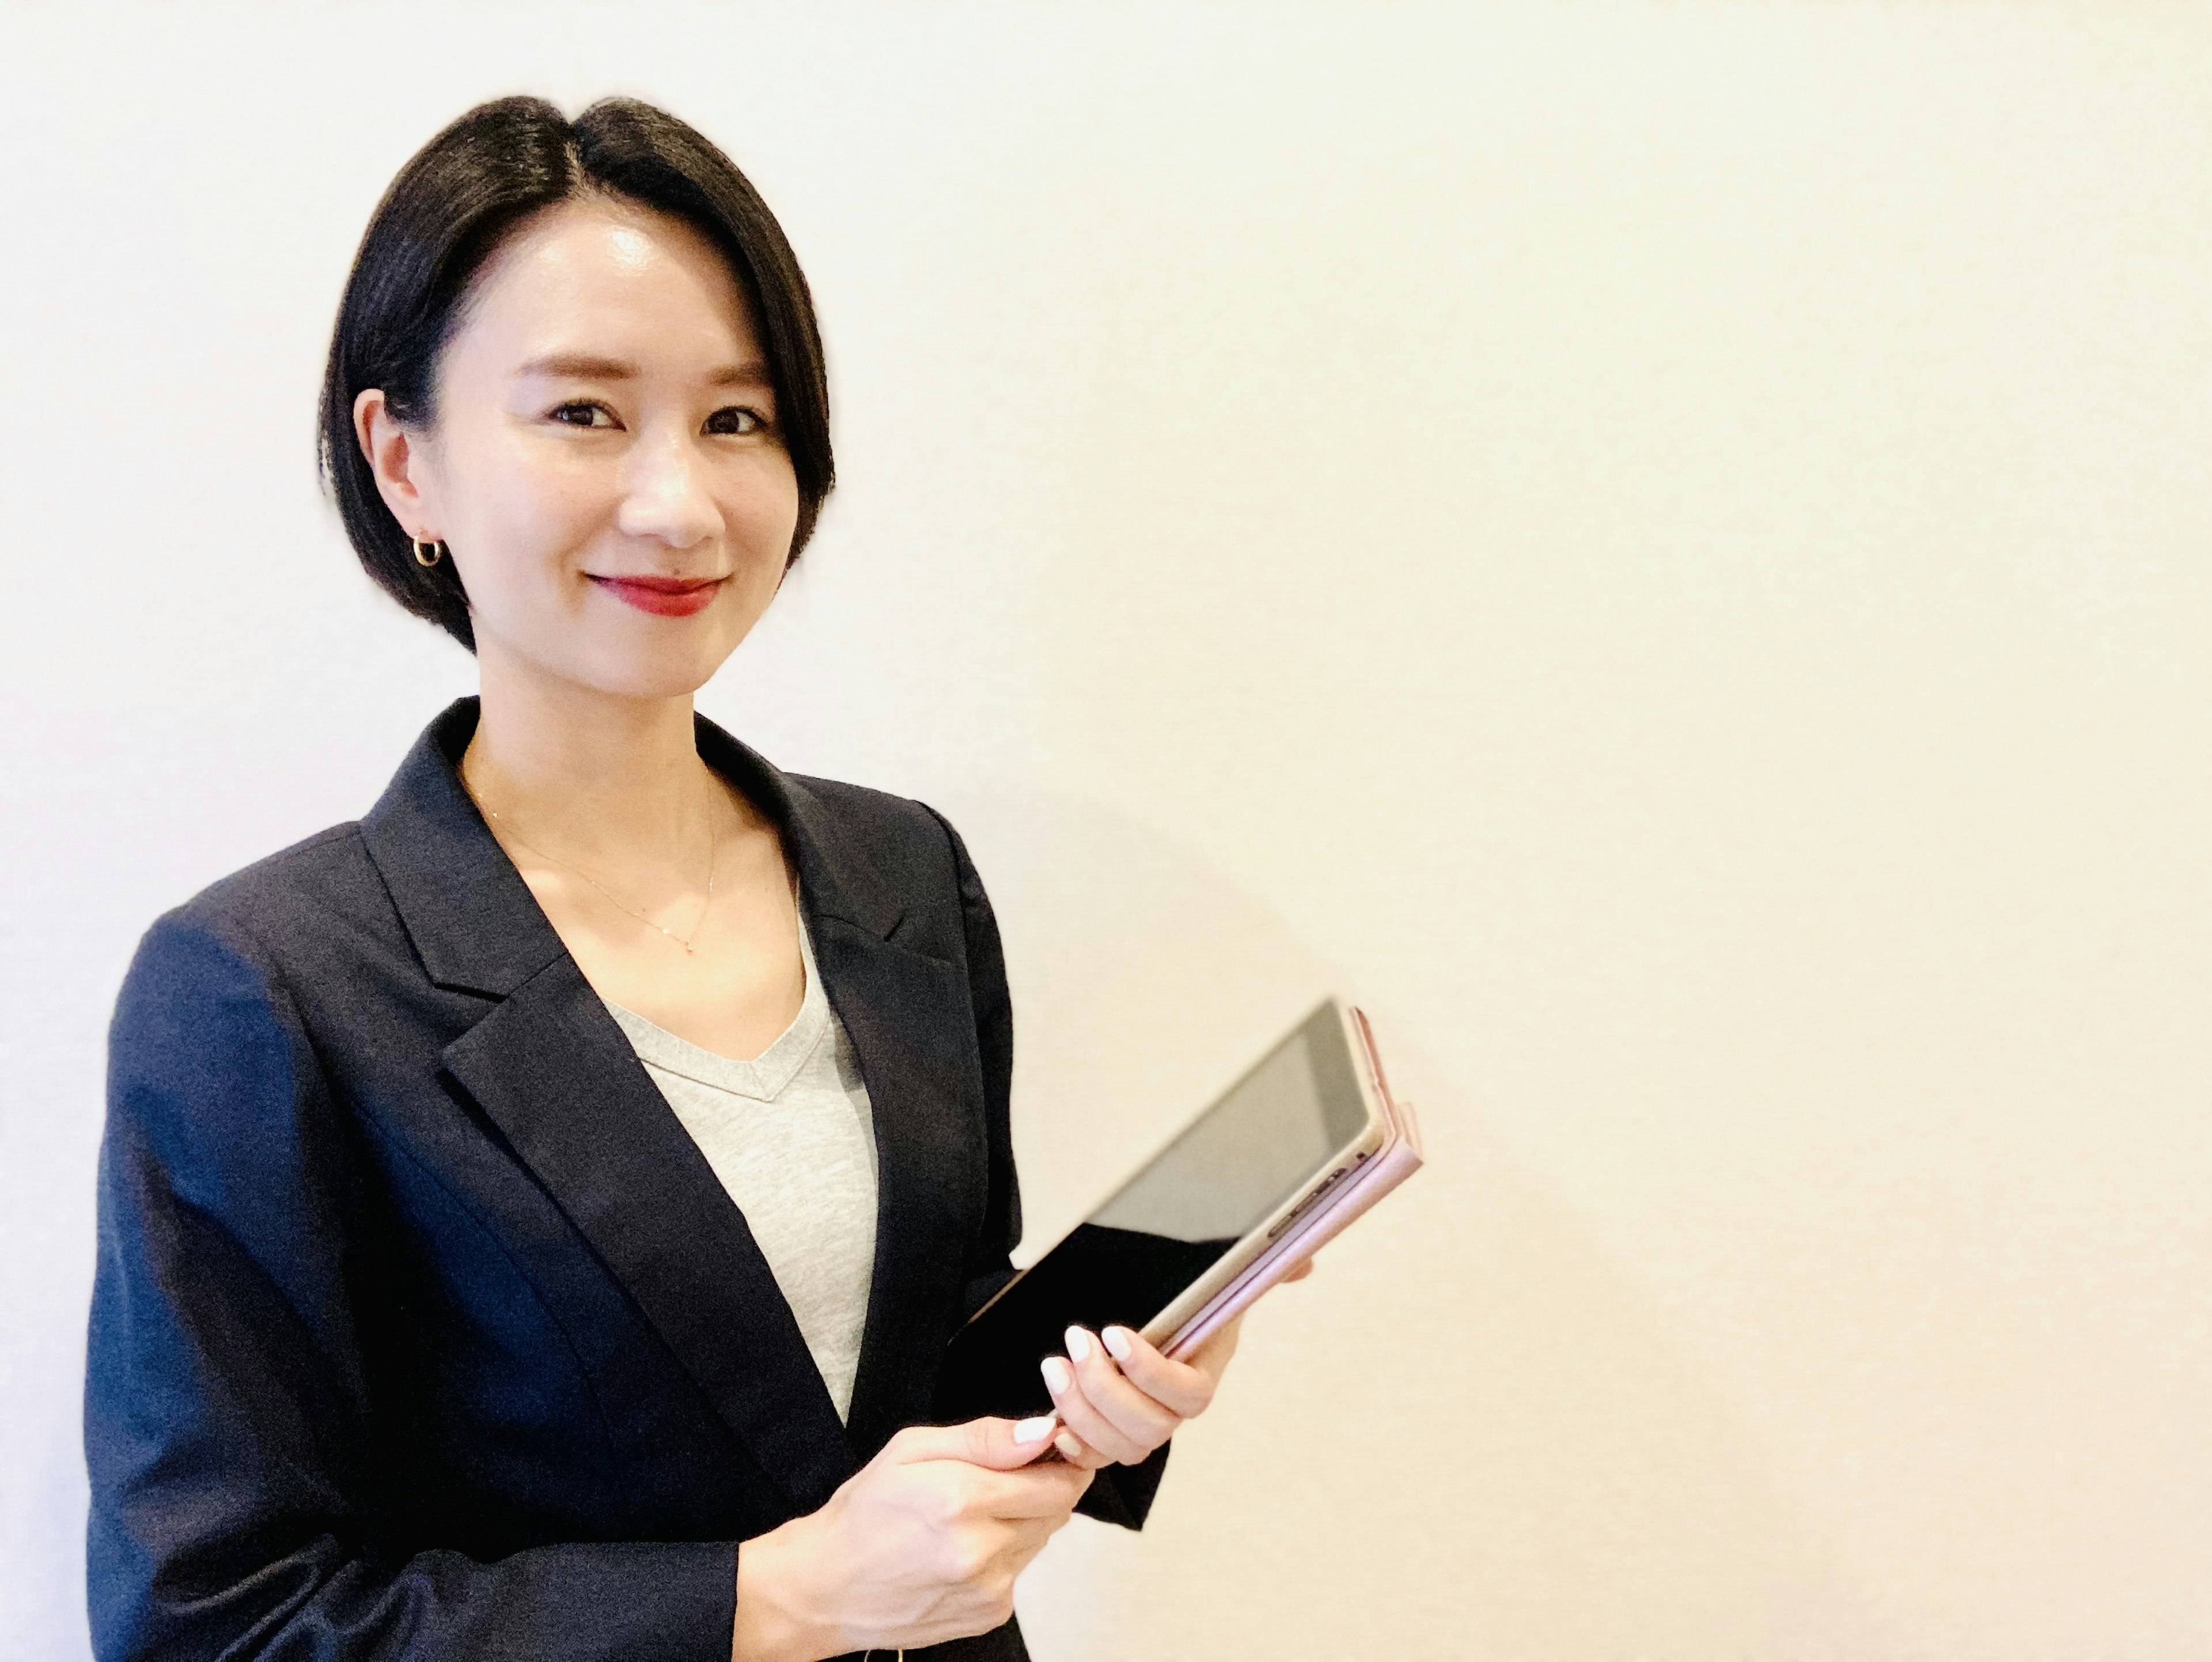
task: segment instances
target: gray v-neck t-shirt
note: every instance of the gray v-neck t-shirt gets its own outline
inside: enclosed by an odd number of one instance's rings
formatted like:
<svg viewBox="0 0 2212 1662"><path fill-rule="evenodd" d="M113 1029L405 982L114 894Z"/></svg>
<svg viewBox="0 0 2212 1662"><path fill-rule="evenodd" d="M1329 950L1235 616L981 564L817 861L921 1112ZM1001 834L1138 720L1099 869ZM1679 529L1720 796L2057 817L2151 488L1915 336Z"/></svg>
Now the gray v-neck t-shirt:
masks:
<svg viewBox="0 0 2212 1662"><path fill-rule="evenodd" d="M823 990L804 916L799 931L806 983L801 1009L788 1028L757 1058L737 1061L696 1045L624 1007L604 1000L647 1070L741 1213L775 1275L842 1420L848 1412L869 1297L875 1242L878 1178L871 1105L847 1035Z"/></svg>

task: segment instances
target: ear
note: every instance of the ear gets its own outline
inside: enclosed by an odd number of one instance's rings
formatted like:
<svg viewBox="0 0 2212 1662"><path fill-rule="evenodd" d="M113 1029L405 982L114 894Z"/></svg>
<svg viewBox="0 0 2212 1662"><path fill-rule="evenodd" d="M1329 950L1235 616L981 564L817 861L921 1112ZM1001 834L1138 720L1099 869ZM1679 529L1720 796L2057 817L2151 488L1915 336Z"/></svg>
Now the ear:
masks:
<svg viewBox="0 0 2212 1662"><path fill-rule="evenodd" d="M392 414L380 388L368 388L357 394L352 413L356 438L374 474L380 496L404 530L411 537L430 539L437 535L422 488L425 456L422 447Z"/></svg>

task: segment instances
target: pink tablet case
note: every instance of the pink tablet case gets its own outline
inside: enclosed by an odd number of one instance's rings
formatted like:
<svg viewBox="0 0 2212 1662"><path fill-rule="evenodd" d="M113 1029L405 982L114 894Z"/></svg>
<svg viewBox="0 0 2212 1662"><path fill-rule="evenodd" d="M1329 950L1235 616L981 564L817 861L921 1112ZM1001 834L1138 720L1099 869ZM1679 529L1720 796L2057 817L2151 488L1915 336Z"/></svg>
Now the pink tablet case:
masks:
<svg viewBox="0 0 2212 1662"><path fill-rule="evenodd" d="M1161 1349L1173 1358L1188 1354L1408 1177L1423 1164L1419 1130L1411 1105L1393 1101L1366 1015L1354 1006L1349 1012L1359 1033L1363 1059L1387 1126L1384 1145L1333 1186L1322 1191L1280 1226L1279 1239L1185 1324Z"/></svg>

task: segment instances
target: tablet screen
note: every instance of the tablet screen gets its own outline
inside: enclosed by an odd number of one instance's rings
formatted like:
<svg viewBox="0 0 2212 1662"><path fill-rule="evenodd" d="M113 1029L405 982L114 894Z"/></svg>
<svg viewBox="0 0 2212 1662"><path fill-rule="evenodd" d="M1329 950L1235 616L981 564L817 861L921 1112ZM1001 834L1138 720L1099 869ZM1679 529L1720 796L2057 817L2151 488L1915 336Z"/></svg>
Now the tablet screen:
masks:
<svg viewBox="0 0 2212 1662"><path fill-rule="evenodd" d="M1037 1368L1042 1358L1063 1351L1065 1328L1078 1323L1095 1331L1110 1323L1140 1330L1263 1221L1321 1176L1367 1124L1367 1111L1335 1004L1326 1001L1102 1206L1006 1288L956 1336L941 1375L940 1405L950 1416L1042 1413L1051 1406Z"/></svg>

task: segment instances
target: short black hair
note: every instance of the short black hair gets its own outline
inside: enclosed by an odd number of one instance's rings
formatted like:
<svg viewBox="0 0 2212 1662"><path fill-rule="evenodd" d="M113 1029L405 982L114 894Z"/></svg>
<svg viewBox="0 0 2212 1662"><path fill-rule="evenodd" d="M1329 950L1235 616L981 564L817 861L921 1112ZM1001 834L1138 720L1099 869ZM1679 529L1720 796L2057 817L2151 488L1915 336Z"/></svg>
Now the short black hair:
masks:
<svg viewBox="0 0 2212 1662"><path fill-rule="evenodd" d="M684 121L636 99L610 97L593 103L572 122L544 99L513 95L475 106L433 137L395 176L367 227L337 312L319 405L319 469L365 569L409 611L439 624L474 651L466 599L450 558L426 569L412 557L410 539L384 503L356 434L352 405L363 388L381 387L394 418L413 425L434 421L436 357L458 324L457 308L475 274L525 218L554 204L606 192L686 221L721 250L751 307L776 399L777 423L796 475L800 508L786 569L808 541L834 480L825 359L807 283L781 227L753 186L720 149Z"/></svg>

